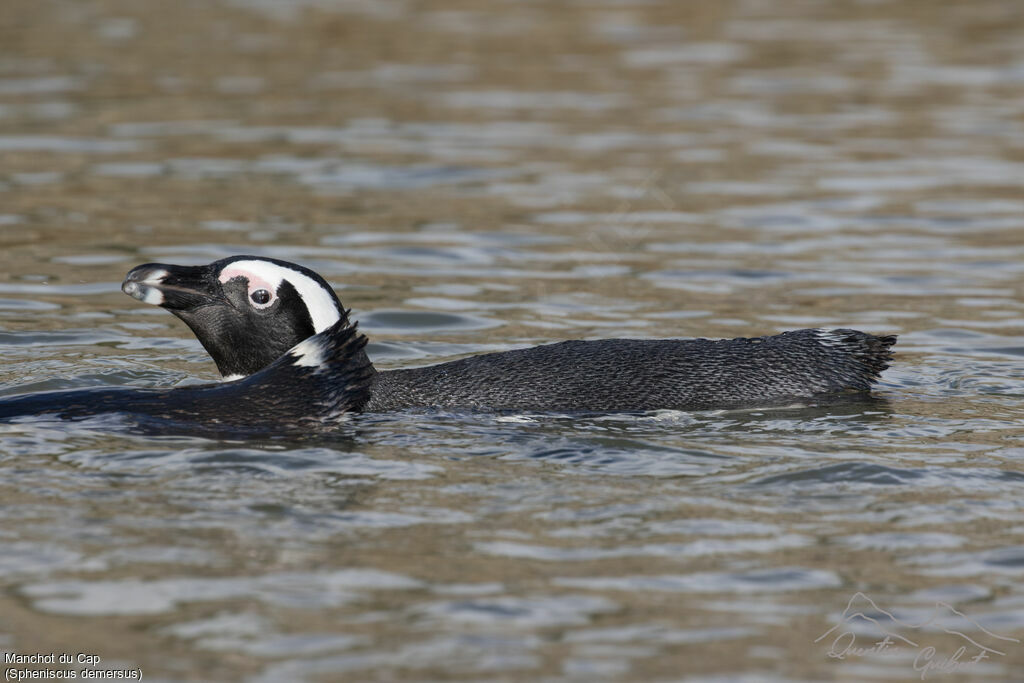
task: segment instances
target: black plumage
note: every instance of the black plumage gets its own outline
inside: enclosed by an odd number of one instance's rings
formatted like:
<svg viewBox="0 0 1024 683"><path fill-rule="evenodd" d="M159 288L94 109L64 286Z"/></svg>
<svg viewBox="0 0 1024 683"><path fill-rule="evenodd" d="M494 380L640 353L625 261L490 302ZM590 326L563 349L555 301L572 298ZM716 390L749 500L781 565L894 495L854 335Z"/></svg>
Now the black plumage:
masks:
<svg viewBox="0 0 1024 683"><path fill-rule="evenodd" d="M0 398L0 420L30 415L51 415L65 419L78 419L108 413L116 413L143 419L216 426L223 428L278 432L285 430L335 424L344 414L362 410L369 398L370 382L373 371L363 351L367 339L344 317L332 327L304 341L258 372L236 381L164 389L154 388L95 388L48 392Z"/></svg>
<svg viewBox="0 0 1024 683"><path fill-rule="evenodd" d="M878 337L854 330L803 329L772 336L723 340L652 340L610 339L595 341L571 341L473 357L422 368L380 372L375 376L367 411L382 411L413 407L430 407L484 411L641 411L661 409L695 410L770 405L829 394L868 391L887 367L896 336Z"/></svg>

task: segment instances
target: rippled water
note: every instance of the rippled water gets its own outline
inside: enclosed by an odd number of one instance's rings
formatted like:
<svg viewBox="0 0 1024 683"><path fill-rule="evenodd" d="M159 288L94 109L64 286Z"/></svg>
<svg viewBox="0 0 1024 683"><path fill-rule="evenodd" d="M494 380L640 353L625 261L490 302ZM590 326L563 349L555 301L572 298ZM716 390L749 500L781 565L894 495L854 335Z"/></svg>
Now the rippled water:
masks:
<svg viewBox="0 0 1024 683"><path fill-rule="evenodd" d="M8 653L87 653L103 658L93 669L140 668L146 681L214 680L1021 680L1024 664L1024 46L1017 2L652 2L528 3L379 0L223 0L205 3L6 0L0 22L0 395L93 385L165 386L216 379L214 365L179 321L120 294L121 277L138 262L202 263L240 252L300 261L328 277L371 338L370 353L379 367L402 367L569 338L759 335L799 327L840 326L900 335L896 359L871 401L809 409L601 416L405 414L358 416L335 435L253 441L139 435L116 416L73 424L35 419L0 427L0 643ZM868 652L887 630L894 642Z"/></svg>

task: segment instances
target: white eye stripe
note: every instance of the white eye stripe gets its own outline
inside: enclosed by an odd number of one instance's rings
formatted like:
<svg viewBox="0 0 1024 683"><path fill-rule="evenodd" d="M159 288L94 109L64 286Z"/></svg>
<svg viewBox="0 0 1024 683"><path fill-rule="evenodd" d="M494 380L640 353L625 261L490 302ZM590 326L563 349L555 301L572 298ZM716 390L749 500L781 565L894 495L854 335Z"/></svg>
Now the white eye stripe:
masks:
<svg viewBox="0 0 1024 683"><path fill-rule="evenodd" d="M256 289L265 288L273 295L268 305L272 304L282 281L287 280L296 290L305 304L313 324L315 332L321 332L340 320L340 313L332 293L326 291L320 283L302 272L273 263L257 260L240 260L231 263L220 272L219 279L222 283L239 276L245 277L250 283L250 294ZM253 288L252 284L258 281L263 285Z"/></svg>

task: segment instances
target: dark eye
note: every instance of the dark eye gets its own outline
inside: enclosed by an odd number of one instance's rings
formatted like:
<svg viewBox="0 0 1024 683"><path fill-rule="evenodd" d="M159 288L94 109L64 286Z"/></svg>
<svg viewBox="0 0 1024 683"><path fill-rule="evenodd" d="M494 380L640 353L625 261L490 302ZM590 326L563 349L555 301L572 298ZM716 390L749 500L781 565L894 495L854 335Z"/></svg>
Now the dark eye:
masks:
<svg viewBox="0 0 1024 683"><path fill-rule="evenodd" d="M250 295L251 300L255 303L260 305L267 304L271 299L271 295L269 291L265 289L259 289L252 292Z"/></svg>

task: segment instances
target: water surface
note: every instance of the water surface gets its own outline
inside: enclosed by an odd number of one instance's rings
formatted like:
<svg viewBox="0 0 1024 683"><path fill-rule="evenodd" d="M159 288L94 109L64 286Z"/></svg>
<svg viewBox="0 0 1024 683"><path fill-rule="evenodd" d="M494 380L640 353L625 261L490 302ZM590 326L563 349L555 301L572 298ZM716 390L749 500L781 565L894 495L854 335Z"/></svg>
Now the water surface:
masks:
<svg viewBox="0 0 1024 683"><path fill-rule="evenodd" d="M841 326L900 336L896 360L871 401L802 409L599 416L406 414L358 416L333 435L238 441L136 434L118 417L71 424L39 419L0 426L0 644L11 653L86 652L103 658L98 668L141 668L146 681L495 680L921 680L923 666L966 648L958 671L929 670L927 680L1015 680L1024 664L1024 278L1024 28L1015 2L794 3L556 3L227 0L207 3L6 1L0 30L0 395L94 385L170 386L217 379L213 363L178 320L119 293L122 276L138 262L202 263L241 252L299 261L328 277L371 338L370 353L380 368L404 367L571 338L759 335L800 327ZM869 616L905 639L881 651L834 657L849 632L867 649L883 635L846 611Z"/></svg>

